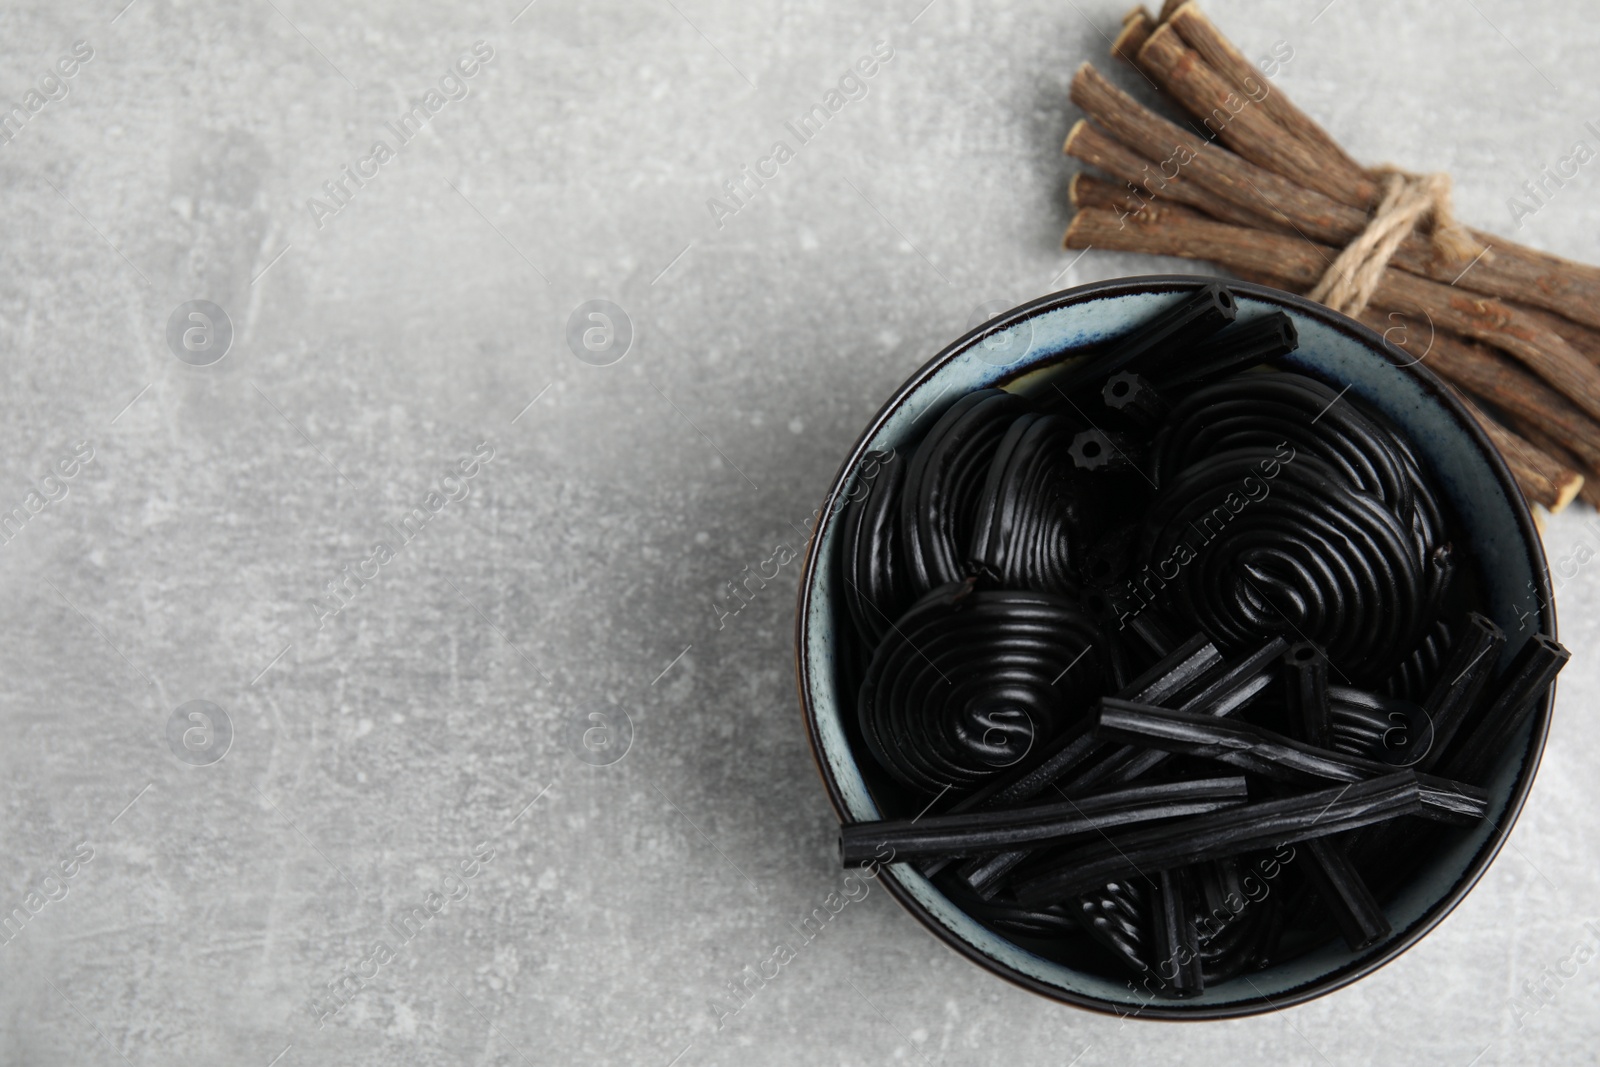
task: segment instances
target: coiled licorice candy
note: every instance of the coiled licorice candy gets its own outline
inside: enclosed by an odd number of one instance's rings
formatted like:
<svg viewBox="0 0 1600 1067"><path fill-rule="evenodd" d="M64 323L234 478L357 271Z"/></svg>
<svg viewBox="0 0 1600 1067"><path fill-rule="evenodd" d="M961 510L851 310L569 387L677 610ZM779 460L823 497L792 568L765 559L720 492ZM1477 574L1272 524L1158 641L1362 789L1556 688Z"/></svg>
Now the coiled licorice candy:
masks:
<svg viewBox="0 0 1600 1067"><path fill-rule="evenodd" d="M904 479L906 463L899 453L873 452L864 457L862 467L851 489L851 496L843 514L839 559L842 582L841 594L853 623L868 651L874 647L904 609L905 601L900 548L897 542L900 489Z"/></svg>
<svg viewBox="0 0 1600 1067"><path fill-rule="evenodd" d="M1452 646L1453 639L1451 626L1445 618L1440 618L1433 623L1413 650L1398 665L1382 687L1387 695L1411 701L1422 700L1434 682Z"/></svg>
<svg viewBox="0 0 1600 1067"><path fill-rule="evenodd" d="M1111 788L1191 781L1229 761L1249 777L1249 811L1198 813L1098 837L971 855L976 839L943 844L913 864L981 923L1032 943L1093 939L1132 974L1176 996L1301 953L1341 933L1354 946L1390 937L1379 904L1441 832L1426 823L1474 824L1488 811L1481 784L1566 656L1548 638L1534 641L1478 695L1474 650L1450 623L1478 603L1476 582L1456 581L1449 526L1415 453L1374 411L1305 375L1247 370L1294 347L1293 327L1258 319L1219 331L1219 310L1201 290L1058 377L1060 401L984 389L951 405L916 448L881 460L878 475L850 504L840 535L846 606L870 665L841 665L841 677L859 678L860 733L889 778L921 795L896 816L1015 808L1041 786L1073 802ZM1217 929L1191 936L1215 891L1215 876L1292 839L1306 842L1286 880ZM1199 653L1227 655L1227 676L1198 682L1217 702L1188 691L1094 704L1094 697L1123 692L1155 660L1164 675ZM1432 777L1426 703L1456 731ZM1089 440L1117 443L1117 463L1098 463L1080 447ZM1278 661L1291 641L1316 650L1305 665ZM1179 947L1199 958L1179 974L1160 957Z"/></svg>
<svg viewBox="0 0 1600 1067"><path fill-rule="evenodd" d="M1404 650L1413 647L1426 624L1426 579L1407 526L1372 493L1355 489L1322 459L1306 453L1278 465L1267 489L1256 494L1264 467L1278 461L1270 448L1245 446L1193 462L1165 484L1151 508L1143 545L1143 558L1157 560L1158 575L1172 574L1162 587L1160 601L1232 652L1283 634L1311 642L1348 678L1367 682L1386 676Z"/></svg>
<svg viewBox="0 0 1600 1067"><path fill-rule="evenodd" d="M1096 695L1106 689L1106 655L1096 626L1072 600L1045 593L975 588L970 582L942 585L910 607L876 649L858 695L858 717L863 738L876 761L901 783L929 795L975 787L1022 761L1035 746L1048 743L1073 721L1081 721Z"/></svg>
<svg viewBox="0 0 1600 1067"><path fill-rule="evenodd" d="M1333 388L1299 373L1245 374L1195 391L1175 409L1153 446L1151 460L1156 479L1163 487L1205 457L1243 449L1272 449L1285 470L1307 455L1324 462L1349 494L1374 496L1408 534L1420 583L1415 606L1417 615L1430 620L1439 610L1455 570L1451 546L1444 538L1442 515L1412 450L1407 443ZM1253 484L1270 490L1269 479L1258 476ZM1417 634L1403 646L1409 650L1422 635Z"/></svg>
<svg viewBox="0 0 1600 1067"><path fill-rule="evenodd" d="M1067 453L1078 427L1063 415L1025 413L1015 418L995 451L978 503L968 557L971 567L992 577L1005 587L1074 595L1080 590L1082 560L1104 524L1104 499L1091 482L1078 474Z"/></svg>
<svg viewBox="0 0 1600 1067"><path fill-rule="evenodd" d="M912 456L900 494L899 536L903 553L907 592L914 598L934 588L967 577L967 550L976 524L979 499L989 478L991 462L1016 417L1032 408L1020 397L999 389L985 389L963 396L933 425Z"/></svg>

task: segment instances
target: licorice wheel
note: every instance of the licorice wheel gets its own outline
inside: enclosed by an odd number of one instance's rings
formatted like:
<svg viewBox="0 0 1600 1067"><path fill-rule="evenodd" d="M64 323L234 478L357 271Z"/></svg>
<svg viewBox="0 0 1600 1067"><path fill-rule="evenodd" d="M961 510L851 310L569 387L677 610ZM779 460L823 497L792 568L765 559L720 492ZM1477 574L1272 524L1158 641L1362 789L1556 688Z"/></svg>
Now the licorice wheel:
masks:
<svg viewBox="0 0 1600 1067"><path fill-rule="evenodd" d="M1318 458L1305 454L1279 466L1270 483L1262 477L1263 464L1274 462L1277 452L1257 447L1213 455L1188 466L1165 486L1150 509L1142 553L1166 582L1158 598L1165 607L1197 626L1227 651L1239 651L1274 635L1298 636L1318 647L1345 678L1381 679L1405 650L1414 646L1423 626L1424 576L1407 527L1371 493L1355 489Z"/></svg>
<svg viewBox="0 0 1600 1067"><path fill-rule="evenodd" d="M1340 396L1339 391L1307 376L1291 373L1245 374L1195 391L1176 407L1155 442L1151 463L1158 484L1196 460L1212 454L1254 446L1273 448L1285 441L1297 453L1308 452L1332 466L1355 487L1374 494L1410 524L1416 501L1417 478L1413 456L1392 434Z"/></svg>
<svg viewBox="0 0 1600 1067"><path fill-rule="evenodd" d="M1442 664L1449 653L1452 642L1451 627L1445 619L1438 619L1413 650L1398 664L1394 673L1384 683L1384 690L1387 695L1413 700L1420 699L1432 685Z"/></svg>
<svg viewBox="0 0 1600 1067"><path fill-rule="evenodd" d="M918 446L907 470L901 496L899 521L908 591L913 597L966 576L966 556L976 519L977 501L988 479L991 461L1015 417L1032 407L1019 396L997 389L986 389L963 396L934 425Z"/></svg>
<svg viewBox="0 0 1600 1067"><path fill-rule="evenodd" d="M1106 687L1106 658L1096 626L1071 600L1041 592L973 589L969 583L952 583L931 592L900 617L875 652L859 691L858 712L862 735L874 758L902 784L929 794L972 787L1021 762L1035 746L1050 742L1071 722L1081 720L1090 701Z"/></svg>
<svg viewBox="0 0 1600 1067"><path fill-rule="evenodd" d="M851 618L869 650L874 647L904 606L903 585L897 542L900 489L907 465L898 453L874 452L865 457L845 510L840 545L840 567L844 585L841 592Z"/></svg>
<svg viewBox="0 0 1600 1067"><path fill-rule="evenodd" d="M1082 562L1101 525L1102 501L1094 486L1079 475L1067 452L1080 427L1063 416L1028 414L1016 417L997 449L977 505L977 515L968 556L971 565L1008 588L1035 589L1053 593L1076 594L1082 585Z"/></svg>
<svg viewBox="0 0 1600 1067"><path fill-rule="evenodd" d="M1109 883L1099 889L1079 896L1073 902L1077 920L1090 937L1105 947L1129 970L1136 974L1145 974L1151 970L1154 961L1149 960L1154 939L1150 912L1151 896L1141 879L1133 878Z"/></svg>

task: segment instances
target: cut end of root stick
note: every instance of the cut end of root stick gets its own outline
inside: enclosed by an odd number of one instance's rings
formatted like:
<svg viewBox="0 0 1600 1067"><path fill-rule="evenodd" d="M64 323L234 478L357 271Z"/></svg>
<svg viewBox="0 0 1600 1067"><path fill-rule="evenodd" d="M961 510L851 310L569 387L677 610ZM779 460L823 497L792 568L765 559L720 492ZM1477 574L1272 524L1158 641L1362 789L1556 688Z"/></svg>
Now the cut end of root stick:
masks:
<svg viewBox="0 0 1600 1067"><path fill-rule="evenodd" d="M1073 125L1063 143L1063 154L1072 156L1074 142L1081 136L1088 123L1088 119L1079 119Z"/></svg>
<svg viewBox="0 0 1600 1067"><path fill-rule="evenodd" d="M1063 236L1062 246L1064 250L1086 250L1092 247L1092 242L1087 241L1078 233L1079 227L1079 220L1083 218L1083 213L1074 216Z"/></svg>
<svg viewBox="0 0 1600 1067"><path fill-rule="evenodd" d="M1137 57L1151 34L1155 24L1153 19L1140 7L1126 15L1122 28L1113 42L1110 51L1112 56L1123 60L1138 69L1139 65Z"/></svg>

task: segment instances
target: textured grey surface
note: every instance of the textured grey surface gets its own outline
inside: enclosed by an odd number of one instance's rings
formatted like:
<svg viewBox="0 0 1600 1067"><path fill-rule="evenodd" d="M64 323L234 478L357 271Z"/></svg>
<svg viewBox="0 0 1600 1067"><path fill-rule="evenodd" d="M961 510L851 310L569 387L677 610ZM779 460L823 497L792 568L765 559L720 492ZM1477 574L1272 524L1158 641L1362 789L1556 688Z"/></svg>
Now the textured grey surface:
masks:
<svg viewBox="0 0 1600 1067"><path fill-rule="evenodd" d="M1100 62L1123 5L1095 3L715 3L705 0L316 4L307 0L30 2L0 11L0 100L17 103L79 39L95 53L0 149L6 224L0 231L0 507L32 516L0 547L1 719L0 909L32 916L0 950L0 1063L19 1064L773 1063L1096 1064L1139 1062L1511 1064L1594 1060L1600 963L1551 979L1597 914L1596 662L1600 521L1579 508L1550 525L1566 641L1574 648L1544 768L1511 845L1458 912L1404 958L1345 991L1273 1017L1184 1027L1094 1017L1015 990L950 953L873 886L719 1029L728 983L797 937L791 925L841 888L831 815L804 743L790 664L794 565L718 626L730 583L799 538L846 447L891 388L965 327L974 307L1163 265L1122 255L1065 256L1067 79L1085 57ZM1250 4L1215 0L1209 12L1252 56L1293 45L1280 82L1365 160L1454 171L1461 215L1503 232L1518 185L1593 135L1600 33L1583 4ZM494 54L415 138L319 227L307 202L352 165L480 39ZM1600 261L1600 206L1589 166L1528 220L1519 238L1577 258ZM637 335L619 363L593 367L568 351L568 313L598 297L623 306ZM221 304L236 332L225 359L197 368L168 350L168 315L192 298ZM194 767L174 757L168 719L192 699L222 707L235 733L222 760ZM784 129L880 41L894 54L806 145ZM634 731L624 759L594 767L574 755L596 702L625 708ZM706 201L780 139L795 155L720 227ZM483 441L493 456L409 543L393 528ZM433 892L453 897L408 942L391 925ZM323 589L346 569L378 572L333 616ZM355 995L320 1024L311 1002L348 972ZM42 479L81 442L94 454L70 480Z"/></svg>

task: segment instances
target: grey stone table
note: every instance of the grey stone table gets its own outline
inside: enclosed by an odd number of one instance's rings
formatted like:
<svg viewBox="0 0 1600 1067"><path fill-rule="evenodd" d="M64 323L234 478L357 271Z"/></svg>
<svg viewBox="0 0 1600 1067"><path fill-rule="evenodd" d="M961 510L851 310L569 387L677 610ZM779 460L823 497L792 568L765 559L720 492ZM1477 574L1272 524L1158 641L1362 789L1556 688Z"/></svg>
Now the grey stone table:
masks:
<svg viewBox="0 0 1600 1067"><path fill-rule="evenodd" d="M885 396L992 300L1013 304L1075 283L1171 266L1130 256L1062 253L1072 69L1103 54L1125 3L631 0L366 3L23 0L0 11L0 102L7 108L0 269L0 668L0 913L15 915L0 947L0 1063L24 1065L577 1064L1113 1064L1135 1062L1512 1064L1593 1062L1600 964L1560 965L1597 938L1598 661L1600 519L1578 508L1549 525L1571 664L1538 786L1508 848L1464 906L1405 957L1343 992L1267 1018L1187 1027L1099 1018L1023 993L963 962L870 886L742 1006L727 991L840 886L832 820L800 727L790 661L795 564L785 564L845 449ZM1600 203L1591 166L1514 221L1507 200L1595 131L1599 32L1582 4L1212 1L1211 14L1251 55L1292 48L1278 79L1363 159L1454 172L1462 216L1572 257L1600 261ZM729 584L778 568L744 603ZM840 95L825 125L809 109Z"/></svg>

